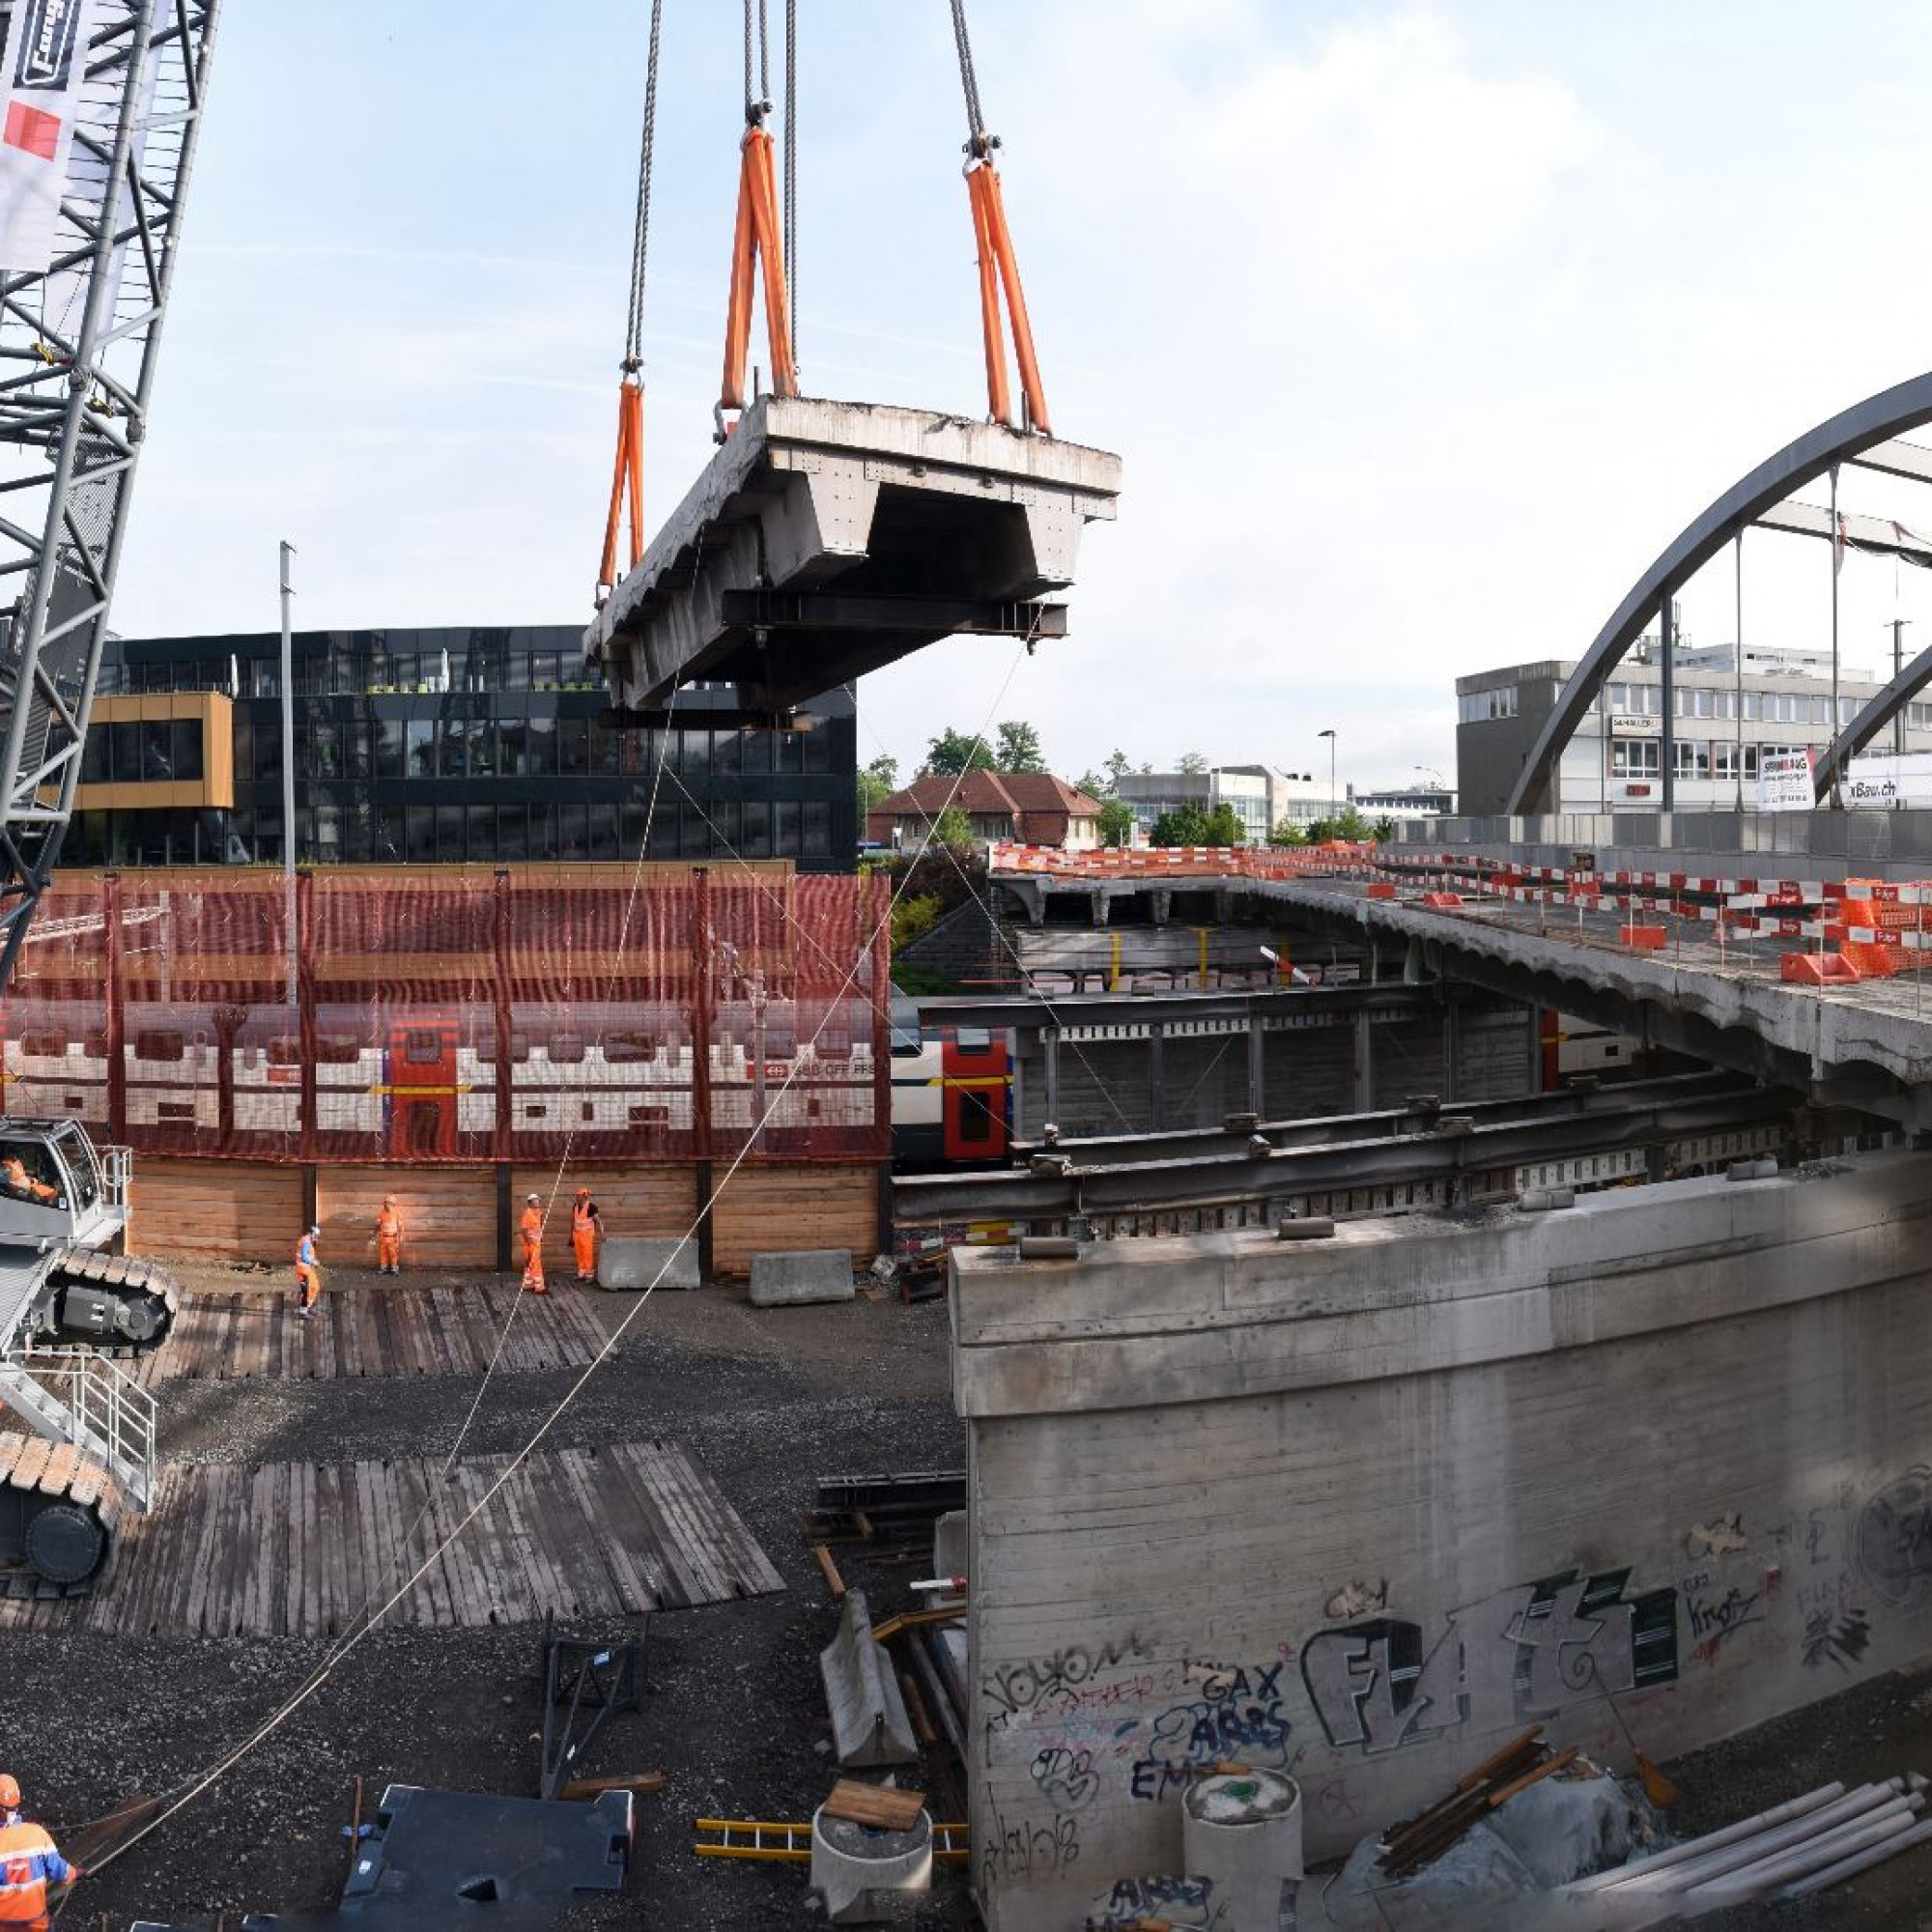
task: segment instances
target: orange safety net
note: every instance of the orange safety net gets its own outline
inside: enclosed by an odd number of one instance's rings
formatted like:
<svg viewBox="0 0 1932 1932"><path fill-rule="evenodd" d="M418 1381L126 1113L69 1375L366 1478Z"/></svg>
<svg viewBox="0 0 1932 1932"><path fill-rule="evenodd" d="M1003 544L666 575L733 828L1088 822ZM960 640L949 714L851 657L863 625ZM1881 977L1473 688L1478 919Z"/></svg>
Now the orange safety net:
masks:
<svg viewBox="0 0 1932 1932"><path fill-rule="evenodd" d="M150 1151L334 1161L542 1160L560 1156L724 1161L744 1151L789 1160L887 1158L890 1151L889 966L882 881L797 874L781 864L723 872L666 865L633 868L583 865L538 868L401 867L307 874L298 878L293 928L281 877L193 870L70 875L46 894L0 1016L0 1081L8 1113L79 1117L97 1137Z"/></svg>

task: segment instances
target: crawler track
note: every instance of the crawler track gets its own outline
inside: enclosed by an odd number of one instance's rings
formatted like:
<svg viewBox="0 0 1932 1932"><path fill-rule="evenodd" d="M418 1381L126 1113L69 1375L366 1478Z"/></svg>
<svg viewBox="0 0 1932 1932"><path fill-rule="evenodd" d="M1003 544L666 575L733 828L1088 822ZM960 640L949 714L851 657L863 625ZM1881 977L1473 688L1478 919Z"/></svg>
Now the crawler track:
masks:
<svg viewBox="0 0 1932 1932"><path fill-rule="evenodd" d="M124 1501L118 1483L102 1465L73 1446L8 1431L0 1434L0 1511L18 1512L19 1544L26 1555L17 1565L0 1570L0 1597L52 1600L86 1597L104 1574L112 1557Z"/></svg>
<svg viewBox="0 0 1932 1932"><path fill-rule="evenodd" d="M43 1291L42 1336L50 1341L90 1343L122 1359L151 1354L166 1340L180 1310L181 1289L171 1273L156 1263L137 1257L109 1255L71 1246L55 1252ZM98 1311L103 1295L120 1304L124 1314L111 1324L104 1319L71 1319L82 1303ZM71 1301L66 1291L77 1291Z"/></svg>

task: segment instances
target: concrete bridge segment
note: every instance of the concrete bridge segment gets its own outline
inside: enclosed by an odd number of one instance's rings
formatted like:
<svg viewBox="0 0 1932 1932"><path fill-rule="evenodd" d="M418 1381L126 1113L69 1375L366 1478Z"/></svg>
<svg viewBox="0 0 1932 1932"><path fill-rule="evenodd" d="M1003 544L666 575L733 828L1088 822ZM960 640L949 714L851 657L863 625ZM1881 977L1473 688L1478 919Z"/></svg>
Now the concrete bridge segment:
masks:
<svg viewBox="0 0 1932 1932"><path fill-rule="evenodd" d="M780 715L824 691L956 632L1033 638L1065 636L1065 607L1038 601L1071 582L1084 524L1115 516L1121 459L1103 451L940 413L872 405L766 396L755 401L583 636L586 663L606 678L619 711L661 711L678 685L697 678L735 681L748 713Z"/></svg>

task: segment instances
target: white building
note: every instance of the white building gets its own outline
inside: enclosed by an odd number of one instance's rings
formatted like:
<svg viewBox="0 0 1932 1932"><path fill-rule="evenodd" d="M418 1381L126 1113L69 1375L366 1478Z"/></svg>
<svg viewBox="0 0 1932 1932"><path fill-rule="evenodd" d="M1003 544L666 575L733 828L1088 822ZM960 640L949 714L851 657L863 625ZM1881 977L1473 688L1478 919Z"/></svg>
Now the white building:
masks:
<svg viewBox="0 0 1932 1932"><path fill-rule="evenodd" d="M1840 668L1834 724L1829 652L1765 649L1728 645L1676 651L1674 684L1674 803L1680 810L1753 810L1760 759L1768 753L1825 748L1883 686L1868 670ZM1563 813L1661 808L1662 803L1662 694L1658 643L1646 638L1624 660L1587 712L1558 759L1554 810ZM1458 678L1457 789L1460 810L1476 816L1501 814L1525 756L1576 665L1548 660L1484 671ZM1871 750L1932 751L1932 701L1913 701Z"/></svg>

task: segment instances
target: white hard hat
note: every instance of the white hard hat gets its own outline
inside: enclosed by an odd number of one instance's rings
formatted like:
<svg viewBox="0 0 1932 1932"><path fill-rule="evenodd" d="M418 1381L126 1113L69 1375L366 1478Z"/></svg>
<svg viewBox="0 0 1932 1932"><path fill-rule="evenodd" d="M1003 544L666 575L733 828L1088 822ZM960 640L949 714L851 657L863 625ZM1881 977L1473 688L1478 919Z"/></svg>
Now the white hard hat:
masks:
<svg viewBox="0 0 1932 1932"><path fill-rule="evenodd" d="M530 1203L539 1203L541 1198L537 1192L532 1191L526 1195L526 1201Z"/></svg>

